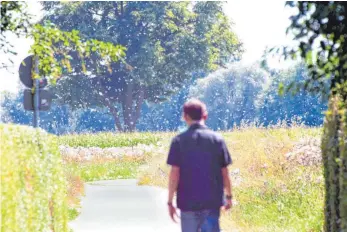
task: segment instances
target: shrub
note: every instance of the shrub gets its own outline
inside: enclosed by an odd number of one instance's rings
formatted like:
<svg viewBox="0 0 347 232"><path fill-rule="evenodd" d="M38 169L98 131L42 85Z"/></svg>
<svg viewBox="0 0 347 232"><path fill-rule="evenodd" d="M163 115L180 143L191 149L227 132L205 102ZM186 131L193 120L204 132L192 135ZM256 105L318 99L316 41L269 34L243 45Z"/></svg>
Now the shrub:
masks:
<svg viewBox="0 0 347 232"><path fill-rule="evenodd" d="M347 231L347 114L346 105L336 97L330 99L329 110L326 115L322 145L322 150L324 166L324 170L326 185L325 214L325 230L330 232Z"/></svg>
<svg viewBox="0 0 347 232"><path fill-rule="evenodd" d="M0 129L1 139L0 143L1 157L1 231L54 231L63 232L68 231L67 222L66 187L66 182L55 136L50 135L43 131L24 126L9 125L1 124Z"/></svg>

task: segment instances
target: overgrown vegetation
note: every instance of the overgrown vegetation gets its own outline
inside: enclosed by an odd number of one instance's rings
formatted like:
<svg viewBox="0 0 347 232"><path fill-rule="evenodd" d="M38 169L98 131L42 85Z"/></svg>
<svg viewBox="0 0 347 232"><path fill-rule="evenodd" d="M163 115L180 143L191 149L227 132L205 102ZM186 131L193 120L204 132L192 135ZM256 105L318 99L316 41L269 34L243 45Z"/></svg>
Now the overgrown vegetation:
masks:
<svg viewBox="0 0 347 232"><path fill-rule="evenodd" d="M321 165L303 166L288 160L286 156L297 142L313 139L318 141L321 134L321 129L310 129L300 126L288 128L282 125L278 128L269 129L252 127L236 129L232 132L223 133L235 163L230 167L230 171L234 185L235 205L231 213L223 214L222 219L223 231L229 231L236 227L241 231L320 231L323 227L324 178ZM169 168L166 164L166 154L155 156L148 162L146 168L139 174L139 183L143 185L154 185L166 188ZM166 136L167 142L170 141L171 136Z"/></svg>
<svg viewBox="0 0 347 232"><path fill-rule="evenodd" d="M0 124L0 129L1 139L0 143L1 157L1 231L68 231L67 222L68 216L67 212L66 195L67 191L60 154L59 154L56 138L42 131L23 126L9 125Z"/></svg>

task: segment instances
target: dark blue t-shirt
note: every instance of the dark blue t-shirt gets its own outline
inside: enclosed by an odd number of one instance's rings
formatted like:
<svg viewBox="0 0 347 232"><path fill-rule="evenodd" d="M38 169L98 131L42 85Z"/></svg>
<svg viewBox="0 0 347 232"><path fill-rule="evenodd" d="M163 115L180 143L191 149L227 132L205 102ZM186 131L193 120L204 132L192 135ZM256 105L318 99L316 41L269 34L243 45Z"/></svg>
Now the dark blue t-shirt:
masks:
<svg viewBox="0 0 347 232"><path fill-rule="evenodd" d="M177 192L177 206L183 211L194 211L206 209L219 209L223 204L223 185L222 168L232 163L231 158L223 138L218 134L210 130L205 125L194 124L185 132L175 137L172 141L168 157L167 164L180 167L180 177Z"/></svg>

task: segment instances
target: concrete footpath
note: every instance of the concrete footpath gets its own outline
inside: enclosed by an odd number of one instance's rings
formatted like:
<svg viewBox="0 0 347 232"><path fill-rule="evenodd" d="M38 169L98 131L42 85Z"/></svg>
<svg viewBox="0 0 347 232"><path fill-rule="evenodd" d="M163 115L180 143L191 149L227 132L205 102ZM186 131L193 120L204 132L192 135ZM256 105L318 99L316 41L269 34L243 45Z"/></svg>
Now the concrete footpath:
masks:
<svg viewBox="0 0 347 232"><path fill-rule="evenodd" d="M77 219L71 222L70 225L74 232L114 232L119 231L124 232L141 231L152 232L156 231L161 232L176 232L180 231L180 227L171 220L168 214L166 202L167 202L167 191L158 187L140 186L136 186L136 180L111 180L109 181L99 181L86 184L85 189L86 196L82 200L82 208L81 213Z"/></svg>

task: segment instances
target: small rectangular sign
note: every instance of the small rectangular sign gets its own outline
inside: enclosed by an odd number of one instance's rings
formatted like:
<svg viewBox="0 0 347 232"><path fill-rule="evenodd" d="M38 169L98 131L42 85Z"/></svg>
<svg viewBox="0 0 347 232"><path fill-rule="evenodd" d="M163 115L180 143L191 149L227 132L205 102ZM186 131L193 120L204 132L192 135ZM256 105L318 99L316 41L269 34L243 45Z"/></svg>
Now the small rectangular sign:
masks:
<svg viewBox="0 0 347 232"><path fill-rule="evenodd" d="M39 99L40 97L39 106L39 110L42 111L47 111L50 109L52 101L52 94L48 90L40 89L39 90ZM34 95L30 89L25 89L24 92L24 97L23 101L24 109L30 111L34 111Z"/></svg>

